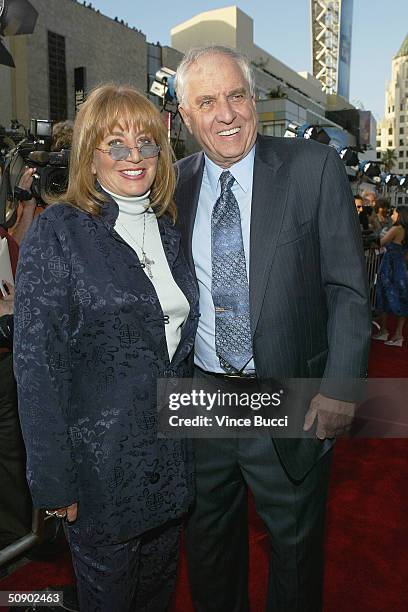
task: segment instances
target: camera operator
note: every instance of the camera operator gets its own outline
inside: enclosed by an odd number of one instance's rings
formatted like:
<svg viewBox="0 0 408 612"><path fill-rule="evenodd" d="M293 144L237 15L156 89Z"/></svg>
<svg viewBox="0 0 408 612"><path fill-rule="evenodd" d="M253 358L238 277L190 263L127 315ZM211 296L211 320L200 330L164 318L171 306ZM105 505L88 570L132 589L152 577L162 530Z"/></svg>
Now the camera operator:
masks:
<svg viewBox="0 0 408 612"><path fill-rule="evenodd" d="M32 222L35 216L44 209L38 207L35 199L31 193L31 187L36 168L26 168L22 175L18 185L20 197L20 202L17 211L17 220L10 232L16 242L20 245L25 234Z"/></svg>
<svg viewBox="0 0 408 612"><path fill-rule="evenodd" d="M69 120L65 120L57 123L53 125L52 132L52 140L51 151L59 151L63 149L69 149L71 148L73 129L73 122Z"/></svg>
<svg viewBox="0 0 408 612"><path fill-rule="evenodd" d="M31 188L34 176L38 168L27 166L19 181L16 194L20 201L17 211L17 218L16 222L10 231L14 239L20 244L34 217L43 211L42 203L38 203L31 193ZM55 152L70 148L72 140L73 122L68 120L54 124L52 130L52 135L51 150Z"/></svg>

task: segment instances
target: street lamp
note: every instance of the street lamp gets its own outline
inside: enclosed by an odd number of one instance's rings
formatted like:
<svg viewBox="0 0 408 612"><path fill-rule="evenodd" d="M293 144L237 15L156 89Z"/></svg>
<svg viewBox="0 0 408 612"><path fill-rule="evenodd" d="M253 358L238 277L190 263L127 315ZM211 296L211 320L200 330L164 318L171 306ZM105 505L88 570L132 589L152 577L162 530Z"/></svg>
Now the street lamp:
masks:
<svg viewBox="0 0 408 612"><path fill-rule="evenodd" d="M340 157L343 161L346 166L348 166L358 168L359 164L359 160L357 152L352 148L350 147L346 147L341 149L340 148L339 155Z"/></svg>
<svg viewBox="0 0 408 612"><path fill-rule="evenodd" d="M394 174L389 173L385 175L384 180L384 184L390 187L396 186L400 186L400 177Z"/></svg>
<svg viewBox="0 0 408 612"><path fill-rule="evenodd" d="M327 133L321 126L317 125L305 124L301 125L294 122L288 124L285 132L284 137L292 137L316 140L321 143L328 145L330 142L330 137Z"/></svg>
<svg viewBox="0 0 408 612"><path fill-rule="evenodd" d="M376 183L381 183L381 171L380 167L377 163L369 161L361 161L359 164L359 171L364 175L369 178Z"/></svg>

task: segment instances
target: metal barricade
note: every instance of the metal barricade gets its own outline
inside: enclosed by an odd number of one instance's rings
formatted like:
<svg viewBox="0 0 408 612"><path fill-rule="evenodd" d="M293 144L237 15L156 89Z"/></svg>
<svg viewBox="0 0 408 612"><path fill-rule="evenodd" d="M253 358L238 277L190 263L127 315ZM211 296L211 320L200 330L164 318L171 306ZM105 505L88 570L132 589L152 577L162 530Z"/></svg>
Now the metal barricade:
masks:
<svg viewBox="0 0 408 612"><path fill-rule="evenodd" d="M382 257L384 252L384 248L378 248L371 247L364 250L367 271L370 295L370 301L371 307L374 312L375 309L377 276Z"/></svg>

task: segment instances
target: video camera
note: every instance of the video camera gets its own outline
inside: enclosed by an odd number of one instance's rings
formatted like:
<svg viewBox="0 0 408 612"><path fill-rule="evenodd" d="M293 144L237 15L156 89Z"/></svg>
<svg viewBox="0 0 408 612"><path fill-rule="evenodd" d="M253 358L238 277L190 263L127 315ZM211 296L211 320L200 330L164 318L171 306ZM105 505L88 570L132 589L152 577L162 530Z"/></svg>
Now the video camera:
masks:
<svg viewBox="0 0 408 612"><path fill-rule="evenodd" d="M47 196L58 195L66 189L68 177L69 150L51 151L52 141L52 121L31 119L30 130L17 131L23 127L14 121L11 130L0 132L0 147L4 152L4 163L0 186L0 224L7 228L14 224L18 202L24 198L18 186L26 167L33 167L37 169L33 177L30 195L36 199L38 205L46 205Z"/></svg>

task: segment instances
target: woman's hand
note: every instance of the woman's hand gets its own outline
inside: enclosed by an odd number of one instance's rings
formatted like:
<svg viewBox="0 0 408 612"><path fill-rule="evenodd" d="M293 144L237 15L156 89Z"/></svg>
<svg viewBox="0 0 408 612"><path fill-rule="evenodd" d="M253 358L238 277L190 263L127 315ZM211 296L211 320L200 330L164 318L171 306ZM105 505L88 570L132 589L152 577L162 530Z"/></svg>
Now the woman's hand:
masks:
<svg viewBox="0 0 408 612"><path fill-rule="evenodd" d="M9 295L3 295L2 291L0 291L0 316L9 315L13 314L14 308L14 286L10 283L3 281L0 278L0 281L7 291Z"/></svg>
<svg viewBox="0 0 408 612"><path fill-rule="evenodd" d="M46 510L46 514L50 516L53 515L59 518L66 518L68 522L72 522L76 520L77 516L77 512L78 504L74 503L66 507L63 507L51 510Z"/></svg>

